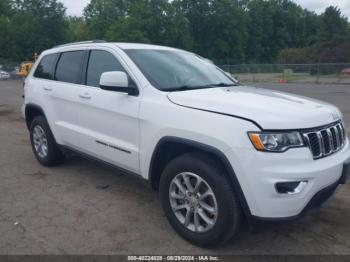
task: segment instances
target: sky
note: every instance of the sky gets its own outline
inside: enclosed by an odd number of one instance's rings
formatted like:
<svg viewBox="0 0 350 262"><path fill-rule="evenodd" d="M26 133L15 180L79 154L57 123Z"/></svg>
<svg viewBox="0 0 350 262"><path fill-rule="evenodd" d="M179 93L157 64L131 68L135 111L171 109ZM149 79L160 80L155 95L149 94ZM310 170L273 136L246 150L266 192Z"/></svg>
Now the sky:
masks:
<svg viewBox="0 0 350 262"><path fill-rule="evenodd" d="M350 20L350 0L293 0L304 8L306 8L309 10L314 11L319 14L323 12L327 6L331 5L338 6L341 10L344 15L348 17L348 20ZM91 1L89 0L59 0L64 3L67 8L67 13L70 15L81 16L83 12L84 7Z"/></svg>

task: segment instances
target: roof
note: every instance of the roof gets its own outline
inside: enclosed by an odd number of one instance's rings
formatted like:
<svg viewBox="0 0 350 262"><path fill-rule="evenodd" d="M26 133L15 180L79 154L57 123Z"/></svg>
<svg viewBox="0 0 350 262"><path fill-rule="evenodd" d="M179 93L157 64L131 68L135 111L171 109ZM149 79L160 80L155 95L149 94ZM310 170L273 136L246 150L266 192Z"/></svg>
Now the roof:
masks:
<svg viewBox="0 0 350 262"><path fill-rule="evenodd" d="M92 46L97 47L106 47L115 48L115 47L119 48L123 50L138 49L161 50L169 50L186 52L186 51L179 49L164 46L147 44L139 43L128 43L108 42L97 40L92 41L78 42L77 42L60 45L44 51L41 53L41 57L46 55L51 54L62 52L67 52L77 50L79 50L79 48L90 47Z"/></svg>
<svg viewBox="0 0 350 262"><path fill-rule="evenodd" d="M164 46L147 44L139 43L125 43L111 42L107 42L99 40L92 40L94 41L75 42L56 46L51 49L50 50L64 49L75 48L90 46L116 46L123 50L134 49L141 49L172 50L177 50L179 49Z"/></svg>
<svg viewBox="0 0 350 262"><path fill-rule="evenodd" d="M176 50L176 48L169 47L157 45L148 44L136 43L111 43L117 45L119 48L124 49L147 49L168 50Z"/></svg>

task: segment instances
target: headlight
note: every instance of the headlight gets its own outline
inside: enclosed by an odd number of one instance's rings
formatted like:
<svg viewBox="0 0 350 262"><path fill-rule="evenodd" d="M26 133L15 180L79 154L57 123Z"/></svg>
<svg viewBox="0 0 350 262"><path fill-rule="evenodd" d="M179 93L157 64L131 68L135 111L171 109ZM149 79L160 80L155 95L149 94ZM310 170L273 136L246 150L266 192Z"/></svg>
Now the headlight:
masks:
<svg viewBox="0 0 350 262"><path fill-rule="evenodd" d="M283 132L279 133L263 132L249 132L248 135L252 143L256 149L260 151L277 152L284 152L291 148L301 147L305 146L301 134L298 132Z"/></svg>

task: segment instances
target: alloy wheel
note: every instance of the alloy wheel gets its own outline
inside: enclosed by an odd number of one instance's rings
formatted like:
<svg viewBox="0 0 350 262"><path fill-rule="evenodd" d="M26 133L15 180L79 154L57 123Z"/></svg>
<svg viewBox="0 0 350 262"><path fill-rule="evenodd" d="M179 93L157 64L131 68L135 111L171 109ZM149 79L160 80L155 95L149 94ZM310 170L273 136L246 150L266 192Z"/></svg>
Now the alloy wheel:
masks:
<svg viewBox="0 0 350 262"><path fill-rule="evenodd" d="M33 134L33 142L35 150L37 154L40 158L44 158L47 156L48 152L48 143L47 138L45 132L41 126L38 125L34 127Z"/></svg>
<svg viewBox="0 0 350 262"><path fill-rule="evenodd" d="M218 207L215 195L209 184L201 177L191 172L183 172L174 177L170 184L169 193L170 204L173 212L180 223L186 227L189 231L200 233L206 232L213 228L216 222L218 215Z"/></svg>

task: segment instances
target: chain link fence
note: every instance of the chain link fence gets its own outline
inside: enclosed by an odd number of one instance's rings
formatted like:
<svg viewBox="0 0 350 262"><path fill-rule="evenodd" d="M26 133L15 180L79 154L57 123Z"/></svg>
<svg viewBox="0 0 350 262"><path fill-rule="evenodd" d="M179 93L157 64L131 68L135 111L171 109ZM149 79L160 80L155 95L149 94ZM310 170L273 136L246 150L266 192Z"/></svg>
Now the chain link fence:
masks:
<svg viewBox="0 0 350 262"><path fill-rule="evenodd" d="M220 68L236 77L239 81L249 83L253 82L278 83L309 83L332 84L350 84L350 63L335 63L330 64L249 64L227 65L221 65ZM22 78L16 75L20 68L20 63L0 63L0 81L21 79Z"/></svg>
<svg viewBox="0 0 350 262"><path fill-rule="evenodd" d="M255 82L278 83L309 83L332 84L350 84L350 63L334 63L330 64L250 64L228 65L221 65L220 67L225 71L230 73L241 82Z"/></svg>

